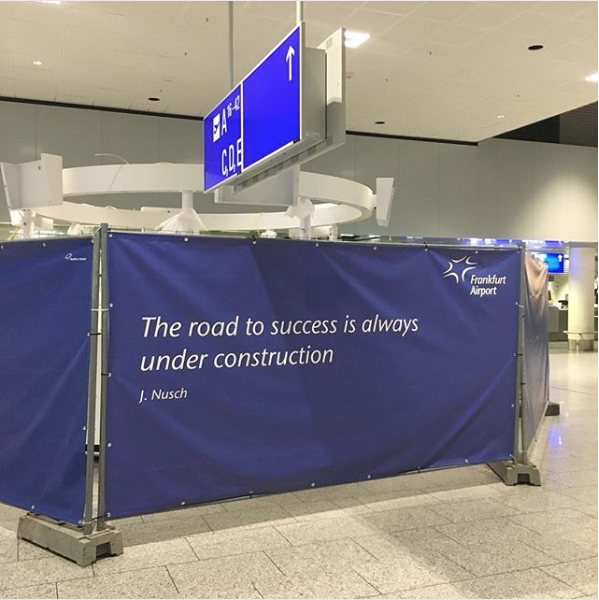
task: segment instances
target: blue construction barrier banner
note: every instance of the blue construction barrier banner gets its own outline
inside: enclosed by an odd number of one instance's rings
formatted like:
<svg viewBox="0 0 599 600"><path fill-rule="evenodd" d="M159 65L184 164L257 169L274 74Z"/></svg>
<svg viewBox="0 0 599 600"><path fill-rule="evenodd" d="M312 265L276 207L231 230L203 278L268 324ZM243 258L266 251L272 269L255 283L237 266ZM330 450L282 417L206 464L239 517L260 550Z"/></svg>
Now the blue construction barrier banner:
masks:
<svg viewBox="0 0 599 600"><path fill-rule="evenodd" d="M0 437L0 501L74 524L82 520L85 500L85 451L90 339L88 335L90 322L93 246L90 238L68 238L4 243L0 244Z"/></svg>
<svg viewBox="0 0 599 600"><path fill-rule="evenodd" d="M549 398L548 306L548 269L547 265L526 252L525 261L524 327L523 332L523 345L524 349L523 366L523 377L525 384L523 388L523 449L528 449L533 441L538 428L544 416Z"/></svg>
<svg viewBox="0 0 599 600"><path fill-rule="evenodd" d="M108 245L110 309L110 377L108 381L106 504L112 518L239 496L301 489L382 477L409 471L507 459L513 451L514 438L520 263L519 250L447 249L291 241L205 238L113 233Z"/></svg>

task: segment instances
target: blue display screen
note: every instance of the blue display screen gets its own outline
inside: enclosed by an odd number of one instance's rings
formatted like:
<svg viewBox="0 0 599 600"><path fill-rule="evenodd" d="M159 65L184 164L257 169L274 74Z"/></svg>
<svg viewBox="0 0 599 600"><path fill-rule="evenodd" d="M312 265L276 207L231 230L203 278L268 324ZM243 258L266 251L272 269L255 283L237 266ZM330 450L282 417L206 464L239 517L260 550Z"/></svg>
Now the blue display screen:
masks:
<svg viewBox="0 0 599 600"><path fill-rule="evenodd" d="M541 260L547 264L549 273L555 273L559 274L565 272L564 267L564 253L534 253L537 258Z"/></svg>
<svg viewBox="0 0 599 600"><path fill-rule="evenodd" d="M297 28L259 65L244 80L243 134L245 143L244 168L248 168L284 147L300 139L301 135L301 116L300 85L301 61L300 50L301 46L300 29Z"/></svg>
<svg viewBox="0 0 599 600"><path fill-rule="evenodd" d="M242 171L243 163L243 146L241 120L242 116L242 88L241 83L211 112L204 118L204 187L207 191Z"/></svg>
<svg viewBox="0 0 599 600"><path fill-rule="evenodd" d="M543 259L548 266L548 273L564 273L564 255L561 253L547 253Z"/></svg>
<svg viewBox="0 0 599 600"><path fill-rule="evenodd" d="M297 27L217 106L204 119L204 190L209 191L301 138L301 58L302 46L301 27Z"/></svg>

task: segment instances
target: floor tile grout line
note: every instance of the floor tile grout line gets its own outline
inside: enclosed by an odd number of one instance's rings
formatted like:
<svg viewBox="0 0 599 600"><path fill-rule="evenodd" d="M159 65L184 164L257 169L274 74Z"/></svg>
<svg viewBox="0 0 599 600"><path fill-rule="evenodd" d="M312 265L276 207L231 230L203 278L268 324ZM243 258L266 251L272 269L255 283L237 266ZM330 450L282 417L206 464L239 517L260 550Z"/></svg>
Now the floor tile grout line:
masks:
<svg viewBox="0 0 599 600"><path fill-rule="evenodd" d="M593 392L583 392L565 387L559 386L551 386L551 389L555 389L556 390L572 392L573 393L587 395L595 397L595 393L594 395Z"/></svg>
<svg viewBox="0 0 599 600"><path fill-rule="evenodd" d="M443 554L439 551L435 551L440 555L454 565L468 573L471 577L459 579L452 579L451 581L455 582L469 580L476 577L476 576L449 557ZM381 537L380 534L376 534L369 536L360 536L356 538L350 538L355 542L376 560L380 562L383 561L359 542L359 538L374 537ZM468 547L454 540L442 532L437 532L448 538L449 541L452 541L465 548ZM423 527L417 529L432 529L437 531L435 527ZM394 538L393 533L383 536L385 537ZM415 563L422 564L418 558L415 558ZM402 533L400 531L394 533ZM409 550L407 554L411 554ZM438 584L430 584L434 586ZM426 564L421 566L426 567ZM415 531L413 529L408 531ZM375 587L374 584L370 584Z"/></svg>
<svg viewBox="0 0 599 600"><path fill-rule="evenodd" d="M347 563L346 567L368 585L378 592L379 595L385 593L373 583L367 580L366 577L361 574L355 570L355 569L352 565L348 564Z"/></svg>
<svg viewBox="0 0 599 600"><path fill-rule="evenodd" d="M377 561L380 561L380 559L364 546L360 543L360 538L369 537L374 537L375 533L373 536L358 536L354 538L349 538L353 541Z"/></svg>
<svg viewBox="0 0 599 600"><path fill-rule="evenodd" d="M283 577L287 578L287 576L283 571L276 563L273 559L268 553L268 551L264 550L262 552L281 574Z"/></svg>
<svg viewBox="0 0 599 600"><path fill-rule="evenodd" d="M264 596L257 587L254 581L250 581L250 582L252 586L256 592L260 597L260 598L264 599Z"/></svg>
<svg viewBox="0 0 599 600"><path fill-rule="evenodd" d="M187 544L198 561L200 560L200 559L195 550L193 546L187 537L182 538L187 542Z"/></svg>
<svg viewBox="0 0 599 600"><path fill-rule="evenodd" d="M562 579L555 575L550 573L545 569L547 568L540 567L538 568L546 574L556 579L562 583L563 584L568 586L577 591L582 595L583 597L584 593L580 588L574 586L574 585L568 583ZM569 563L572 562L580 562L578 561L568 561ZM557 565L548 565L548 567L555 566ZM558 563L561 564L568 564L566 563Z"/></svg>
<svg viewBox="0 0 599 600"><path fill-rule="evenodd" d="M175 588L176 592L180 595L181 592L180 591L168 567L168 565L165 565L164 568L165 568L168 575Z"/></svg>
<svg viewBox="0 0 599 600"><path fill-rule="evenodd" d="M520 540L519 539L520 543L534 551L544 555L545 556L552 561L555 561L551 564L559 564L562 562L558 559L556 559L552 556L548 554L544 551L538 548L537 548L526 541L524 540Z"/></svg>

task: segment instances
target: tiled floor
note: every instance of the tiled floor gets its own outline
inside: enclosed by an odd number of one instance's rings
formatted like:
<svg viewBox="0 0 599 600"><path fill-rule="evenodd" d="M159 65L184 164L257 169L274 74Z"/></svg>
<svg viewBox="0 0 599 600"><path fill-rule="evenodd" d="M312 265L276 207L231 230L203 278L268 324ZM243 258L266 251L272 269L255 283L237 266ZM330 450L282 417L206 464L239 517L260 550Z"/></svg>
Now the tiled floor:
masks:
<svg viewBox="0 0 599 600"><path fill-rule="evenodd" d="M101 560L92 568L82 569L27 543L16 543L15 532L20 511L0 504L0 598L329 598L597 598L597 353L571 354L562 348L552 348L552 399L561 404L561 417L546 418L532 456L542 470L543 487L505 487L487 467L477 466L214 505L118 521L127 545L123 556Z"/></svg>

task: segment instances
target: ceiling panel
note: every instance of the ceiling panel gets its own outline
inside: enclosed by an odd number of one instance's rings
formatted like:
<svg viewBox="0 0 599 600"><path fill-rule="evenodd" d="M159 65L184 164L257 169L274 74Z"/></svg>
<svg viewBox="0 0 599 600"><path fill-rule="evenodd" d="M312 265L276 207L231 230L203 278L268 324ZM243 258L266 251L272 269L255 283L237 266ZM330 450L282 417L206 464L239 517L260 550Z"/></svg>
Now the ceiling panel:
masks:
<svg viewBox="0 0 599 600"><path fill-rule="evenodd" d="M474 7L474 3L467 1L446 1L438 5L434 2L424 2L421 6L416 8L410 15L419 18L423 18L437 20L445 22L451 22L471 11Z"/></svg>
<svg viewBox="0 0 599 600"><path fill-rule="evenodd" d="M340 26L367 31L372 36L361 48L347 50L348 125L355 130L400 135L476 141L597 101L597 86L583 79L597 70L597 2L564 2L451 2L309 2L304 2L308 41L314 46ZM0 2L0 95L186 115L204 115L229 89L227 2L62 2L58 6L37 2ZM235 2L235 79L240 79L294 26L295 2L239 2ZM544 44L540 52L527 51L528 45ZM149 103L148 96L160 97L160 102Z"/></svg>

